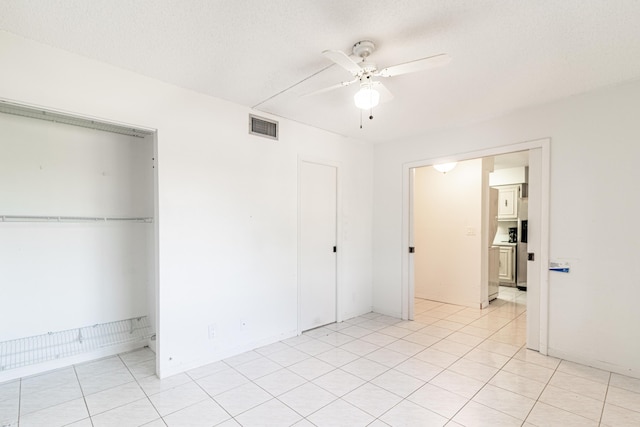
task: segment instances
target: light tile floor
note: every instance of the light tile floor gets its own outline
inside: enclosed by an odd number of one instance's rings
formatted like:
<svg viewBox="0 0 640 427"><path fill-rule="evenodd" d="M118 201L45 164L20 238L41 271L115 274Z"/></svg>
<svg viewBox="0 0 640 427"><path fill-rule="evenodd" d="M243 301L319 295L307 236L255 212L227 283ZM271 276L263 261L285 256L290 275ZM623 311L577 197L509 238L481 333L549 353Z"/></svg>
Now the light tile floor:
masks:
<svg viewBox="0 0 640 427"><path fill-rule="evenodd" d="M485 311L424 300L415 301L415 321L409 322L372 313L331 325L160 381L153 374L155 354L145 349L6 383L0 384L0 426L74 426L78 427L175 426L375 426L640 426L640 380L541 355L525 349L525 294L513 288L501 288L500 297Z"/></svg>

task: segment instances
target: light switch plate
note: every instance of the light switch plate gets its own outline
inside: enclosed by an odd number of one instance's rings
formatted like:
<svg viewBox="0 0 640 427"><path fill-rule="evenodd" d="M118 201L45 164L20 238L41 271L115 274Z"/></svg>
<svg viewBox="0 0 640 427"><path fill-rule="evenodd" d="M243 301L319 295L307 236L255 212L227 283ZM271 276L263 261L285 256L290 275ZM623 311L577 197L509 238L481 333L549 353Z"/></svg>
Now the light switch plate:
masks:
<svg viewBox="0 0 640 427"><path fill-rule="evenodd" d="M552 271L566 273L570 273L570 263L565 261L550 261L549 266L549 271Z"/></svg>

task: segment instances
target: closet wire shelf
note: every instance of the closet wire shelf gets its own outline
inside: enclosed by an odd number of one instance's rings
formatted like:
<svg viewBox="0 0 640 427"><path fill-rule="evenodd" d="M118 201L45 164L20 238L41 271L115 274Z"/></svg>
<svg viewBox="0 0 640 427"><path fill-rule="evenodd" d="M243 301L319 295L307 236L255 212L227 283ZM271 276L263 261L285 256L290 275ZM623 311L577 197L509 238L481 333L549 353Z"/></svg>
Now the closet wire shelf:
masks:
<svg viewBox="0 0 640 427"><path fill-rule="evenodd" d="M0 215L0 221L5 222L111 222L109 221L118 222L142 222L149 223L153 222L153 218L147 217L94 217L72 216L40 216L18 215Z"/></svg>
<svg viewBox="0 0 640 427"><path fill-rule="evenodd" d="M0 342L0 371L12 369L49 361L71 356L115 345L142 341L152 338L153 333L149 324L147 316L105 323L35 336Z"/></svg>

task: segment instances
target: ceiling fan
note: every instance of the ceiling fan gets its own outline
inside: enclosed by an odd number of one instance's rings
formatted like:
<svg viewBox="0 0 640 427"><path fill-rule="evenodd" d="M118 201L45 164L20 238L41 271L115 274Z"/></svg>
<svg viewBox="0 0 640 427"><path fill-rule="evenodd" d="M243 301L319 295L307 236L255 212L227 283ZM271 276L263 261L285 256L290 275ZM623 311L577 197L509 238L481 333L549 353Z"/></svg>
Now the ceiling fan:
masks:
<svg viewBox="0 0 640 427"><path fill-rule="evenodd" d="M352 50L353 56L360 59L356 61L342 51L334 50L326 50L322 53L325 57L349 71L354 79L342 82L320 90L312 92L306 95L314 95L347 86L359 82L360 90L354 95L354 101L357 107L365 110L373 108L380 102L381 94L384 101L391 100L393 96L381 81L374 79L379 77L386 78L425 70L447 64L452 59L446 54L440 54L415 60L381 69L378 69L376 64L368 60L375 49L375 44L367 39L354 44Z"/></svg>

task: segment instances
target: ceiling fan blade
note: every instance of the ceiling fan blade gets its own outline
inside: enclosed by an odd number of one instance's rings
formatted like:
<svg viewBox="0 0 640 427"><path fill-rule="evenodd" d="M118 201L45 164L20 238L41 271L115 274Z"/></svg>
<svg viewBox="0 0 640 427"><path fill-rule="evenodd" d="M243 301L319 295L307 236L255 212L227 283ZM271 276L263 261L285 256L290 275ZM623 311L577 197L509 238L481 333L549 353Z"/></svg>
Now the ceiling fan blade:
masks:
<svg viewBox="0 0 640 427"><path fill-rule="evenodd" d="M394 98L394 95L379 81L374 81L372 85L372 87L380 93L380 102L383 103L390 101Z"/></svg>
<svg viewBox="0 0 640 427"><path fill-rule="evenodd" d="M348 86L360 80L356 78L350 81L345 81L328 87L301 95L302 97L313 96L322 93L337 89L343 87Z"/></svg>
<svg viewBox="0 0 640 427"><path fill-rule="evenodd" d="M385 68L376 73L377 76L390 77L424 70L448 64L451 60L450 56L446 54L441 54L424 58L393 66Z"/></svg>
<svg viewBox="0 0 640 427"><path fill-rule="evenodd" d="M351 73L352 75L356 76L362 72L362 68L348 56L344 52L335 50L327 50L321 53L328 59L341 66Z"/></svg>

